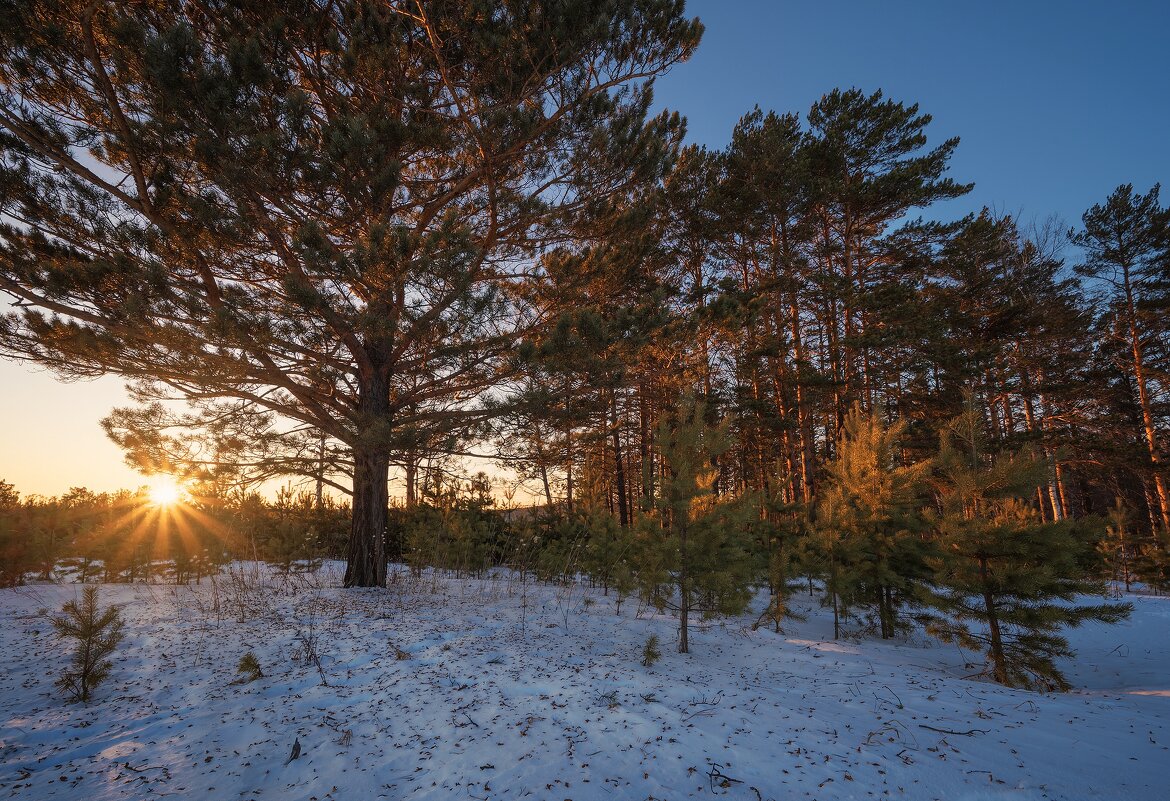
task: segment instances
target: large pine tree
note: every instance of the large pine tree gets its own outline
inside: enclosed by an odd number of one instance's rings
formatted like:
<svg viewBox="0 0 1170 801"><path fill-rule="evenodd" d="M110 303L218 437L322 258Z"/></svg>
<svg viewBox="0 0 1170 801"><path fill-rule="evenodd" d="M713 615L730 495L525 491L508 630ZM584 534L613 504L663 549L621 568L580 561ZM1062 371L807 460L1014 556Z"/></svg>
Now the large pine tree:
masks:
<svg viewBox="0 0 1170 801"><path fill-rule="evenodd" d="M1170 332L1165 315L1170 302L1170 211L1160 206L1158 185L1145 194L1134 193L1132 184L1118 187L1103 204L1096 204L1082 215L1083 229L1073 234L1072 241L1085 249L1086 260L1076 269L1094 282L1106 304L1106 317L1115 323L1104 330L1124 344L1122 365L1134 386L1147 455L1149 480L1152 486L1151 517L1160 528L1170 529L1170 492L1166 469L1161 418L1157 411L1159 390L1165 394L1168 363L1158 364L1153 354L1166 355L1164 340Z"/></svg>
<svg viewBox="0 0 1170 801"><path fill-rule="evenodd" d="M388 464L478 417L475 403L509 365L504 357L519 333L539 321L521 302L525 285L542 280L541 255L603 236L622 212L617 199L660 177L681 134L682 121L668 113L648 120L651 79L692 53L702 28L682 17L682 0L412 0L408 2L255 2L208 5L164 2L6 3L0 46L0 288L19 301L0 323L0 350L41 361L67 376L124 375L142 398L182 397L196 404L195 424L230 415L276 414L266 432L287 437L293 463L320 435L341 446L352 478L354 511L346 585L384 583ZM138 424L162 423L151 411Z"/></svg>

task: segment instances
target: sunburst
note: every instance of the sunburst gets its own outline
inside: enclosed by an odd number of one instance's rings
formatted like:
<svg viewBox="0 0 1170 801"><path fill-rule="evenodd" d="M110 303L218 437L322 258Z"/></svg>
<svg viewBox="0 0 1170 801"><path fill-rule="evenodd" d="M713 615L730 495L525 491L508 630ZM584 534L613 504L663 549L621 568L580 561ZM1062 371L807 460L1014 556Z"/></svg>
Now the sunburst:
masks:
<svg viewBox="0 0 1170 801"><path fill-rule="evenodd" d="M185 495L185 489L171 477L159 476L152 481L148 490L148 496L152 504L159 507L167 507L172 506L182 501Z"/></svg>

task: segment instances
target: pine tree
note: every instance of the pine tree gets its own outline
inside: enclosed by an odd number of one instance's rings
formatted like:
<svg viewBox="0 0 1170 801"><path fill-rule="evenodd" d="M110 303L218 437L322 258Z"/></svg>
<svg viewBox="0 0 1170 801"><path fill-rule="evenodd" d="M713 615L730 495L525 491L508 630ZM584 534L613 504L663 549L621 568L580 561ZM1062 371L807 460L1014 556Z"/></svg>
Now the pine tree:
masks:
<svg viewBox="0 0 1170 801"><path fill-rule="evenodd" d="M21 505L19 493L11 483L0 480L0 587L12 587L20 584L28 567L26 549L26 545L19 533L19 514Z"/></svg>
<svg viewBox="0 0 1170 801"><path fill-rule="evenodd" d="M831 606L833 613L833 639L840 639L842 622L850 614L851 587L846 578L848 565L856 559L851 546L854 542L849 539L844 528L834 524L835 520L847 518L849 511L843 504L844 498L840 493L825 492L818 500L817 517L809 543L810 556L808 563L810 575L818 575L822 579L824 591L824 604Z"/></svg>
<svg viewBox="0 0 1170 801"><path fill-rule="evenodd" d="M622 378L623 365L613 350L629 325L623 310L583 308L561 314L538 341L524 341L517 350L526 371L524 386L507 403L509 413L503 418L505 441L503 448L510 466L515 465L521 478L539 478L547 506L553 504L552 486L559 484L564 490L564 511L572 516L580 496L590 491L581 464L592 439L606 439L597 435L598 430L607 431L612 394Z"/></svg>
<svg viewBox="0 0 1170 801"><path fill-rule="evenodd" d="M1170 530L1155 530L1149 538L1138 547L1133 563L1134 570L1143 583L1156 593L1170 593Z"/></svg>
<svg viewBox="0 0 1170 801"><path fill-rule="evenodd" d="M917 589L929 574L926 567L927 543L921 535L923 524L920 512L923 481L930 467L928 462L906 465L897 463L898 444L906 427L901 422L888 428L878 416L865 413L856 404L845 418L835 457L827 466L828 477L821 496L816 523L831 571L827 589L831 594L835 612L835 636L839 636L839 611L861 605L876 610L881 637L890 639L904 624L899 615L900 606L915 596Z"/></svg>
<svg viewBox="0 0 1170 801"><path fill-rule="evenodd" d="M800 618L789 609L789 599L798 587L797 578L816 569L815 560L811 559L809 549L813 541L809 529L806 505L797 503L786 503L772 496L763 500L761 518L752 525L753 539L752 555L763 563L763 573L767 576L769 603L753 626L754 630L769 620L779 634L783 620L790 617ZM773 485L778 488L783 486L778 476Z"/></svg>
<svg viewBox="0 0 1170 801"><path fill-rule="evenodd" d="M109 658L124 636L120 609L113 605L103 610L98 607L98 587L85 586L80 604L77 600L68 601L63 607L60 614L50 618L59 638L76 640L76 647L70 668L63 672L56 684L73 700L87 702L94 688L108 677L113 666Z"/></svg>
<svg viewBox="0 0 1170 801"><path fill-rule="evenodd" d="M726 317L724 337L735 351L738 458L745 486L774 498L782 493L784 502L809 501L813 491L813 446L808 399L808 376L800 320L806 286L805 246L811 235L812 218L808 213L809 182L806 141L797 114L782 115L757 109L741 118L733 131L731 143L722 158L723 168L720 182L710 194L717 214L717 251L725 274L723 302L730 301L735 313Z"/></svg>
<svg viewBox="0 0 1170 801"><path fill-rule="evenodd" d="M1105 534L1098 544L1097 549L1109 580L1123 582L1126 593L1130 591L1134 573L1133 569L1135 557L1139 554L1127 509L1119 497L1106 517Z"/></svg>
<svg viewBox="0 0 1170 801"><path fill-rule="evenodd" d="M896 321L915 312L913 284L903 277L913 275L911 254L949 232L950 226L906 219L914 209L966 194L972 186L957 183L945 175L948 163L960 141L954 137L928 149L927 130L932 118L913 106L885 98L880 90L868 96L857 88L827 92L809 111L810 208L816 223L813 251L816 267L814 280L822 300L817 312L824 330L822 366L832 383L834 423L829 436L835 439L852 402L861 401L868 408L877 408L888 390L897 388L899 363L893 358L906 345L896 337L907 328Z"/></svg>
<svg viewBox="0 0 1170 801"><path fill-rule="evenodd" d="M89 4L22 2L6 4L0 44L0 288L19 299L19 308L0 317L0 352L36 359L67 376L122 375L145 405L126 429L170 424L149 402L177 396L192 401L195 428L232 415L267 435L266 468L320 476L319 445L323 436L351 478L354 504L345 585L378 586L385 582L389 465L409 465L418 442L446 441L484 418L483 399L514 367L509 358L516 339L545 320L527 301L545 278L543 258L606 238L631 194L660 181L682 140L683 120L667 112L651 118L651 80L694 52L703 27L683 18L679 0L373 3L308 1L213 4L103 0Z"/></svg>
<svg viewBox="0 0 1170 801"><path fill-rule="evenodd" d="M1099 286L1109 307L1107 316L1116 318L1115 336L1125 343L1123 363L1135 386L1147 456L1148 472L1153 491L1151 518L1157 527L1170 529L1170 497L1158 416L1155 407L1155 388L1170 365L1164 362L1159 371L1151 354L1169 355L1160 347L1169 333L1165 312L1170 305L1170 211L1160 207L1158 185L1144 195L1135 193L1131 184L1117 187L1104 204L1096 204L1082 215L1083 230L1072 233L1072 242L1085 249L1086 261L1076 269Z"/></svg>
<svg viewBox="0 0 1170 801"><path fill-rule="evenodd" d="M637 565L640 584L652 603L660 608L673 610L678 614L680 627L679 652L689 653L689 627L692 615L735 614L746 609L754 576L753 561L745 550L747 531L756 512L749 499L720 499L712 493L716 474L711 462L728 448L726 429L706 423L706 403L684 396L659 425L655 438L666 467L655 511L642 517L638 524L642 541Z"/></svg>
<svg viewBox="0 0 1170 801"><path fill-rule="evenodd" d="M1066 639L1059 633L1062 628L1090 621L1116 622L1129 614L1128 604L1077 605L1077 595L1103 592L1100 584L1086 579L1083 558L1091 546L1070 520L1044 524L1025 501L1043 479L1043 463L1021 454L1001 454L995 458L988 452L982 418L970 408L942 430L936 482L940 512L934 521L938 543L930 602L938 611L927 629L938 637L987 654L991 678L1004 685L1066 691L1070 686L1057 667L1056 660L1073 656Z"/></svg>
<svg viewBox="0 0 1170 801"><path fill-rule="evenodd" d="M1047 475L1037 500L1044 519L1059 520L1069 515L1069 494L1060 457L1071 448L1084 449L1084 435L1073 436L1070 423L1084 423L1086 371L1092 360L1091 316L1077 283L1054 253L1053 233L1038 232L1029 240L1011 217L997 217L985 209L948 239L927 267L927 280L920 297L932 314L922 315L925 335L918 349L924 362L907 412L920 421L912 446L924 453L934 453L938 430L962 411L966 394L973 394L991 422L991 440L1013 447L1034 446L1048 463Z"/></svg>
<svg viewBox="0 0 1170 801"><path fill-rule="evenodd" d="M233 684L243 684L251 682L264 677L259 660L253 651L247 651L240 659L237 665L236 672L239 675Z"/></svg>
<svg viewBox="0 0 1170 801"><path fill-rule="evenodd" d="M253 532L261 558L278 568L282 575L288 575L293 572L314 572L320 565L321 554L312 518L313 496L306 492L296 493L289 484L278 489L274 500L265 506L263 523L259 530Z"/></svg>
<svg viewBox="0 0 1170 801"><path fill-rule="evenodd" d="M616 591L619 600L632 589L632 573L629 565L634 553L635 541L630 528L622 528L614 517L606 511L594 506L588 506L579 513L588 534L588 538L582 560L583 566L593 581L602 586L604 594L608 595L611 588Z"/></svg>

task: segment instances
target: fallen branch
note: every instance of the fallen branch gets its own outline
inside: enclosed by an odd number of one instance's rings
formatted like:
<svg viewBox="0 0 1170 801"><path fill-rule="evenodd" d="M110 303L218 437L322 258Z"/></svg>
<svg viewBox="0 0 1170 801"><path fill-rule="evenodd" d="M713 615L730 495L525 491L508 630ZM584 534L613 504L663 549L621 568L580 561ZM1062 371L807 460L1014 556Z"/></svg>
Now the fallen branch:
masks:
<svg viewBox="0 0 1170 801"><path fill-rule="evenodd" d="M696 698L691 700L688 705L692 707L703 707L684 717L683 722L688 721L697 716L709 716L713 714L716 707L721 703L723 692L719 691L714 697L710 699Z"/></svg>
<svg viewBox="0 0 1170 801"><path fill-rule="evenodd" d="M709 770L707 774L711 792L714 793L717 781L720 788L729 788L732 784L743 783L743 781L727 776L721 772L721 765L717 763L709 763Z"/></svg>
<svg viewBox="0 0 1170 801"><path fill-rule="evenodd" d="M168 770L166 766L144 766L140 768L136 768L127 761L123 763L124 767L136 773L140 773L151 770L161 770L166 771Z"/></svg>
<svg viewBox="0 0 1170 801"><path fill-rule="evenodd" d="M965 736L973 736L977 734L986 734L990 732L988 730L972 729L964 732L945 729L935 727L924 724L919 724L919 727L932 731L948 735Z"/></svg>

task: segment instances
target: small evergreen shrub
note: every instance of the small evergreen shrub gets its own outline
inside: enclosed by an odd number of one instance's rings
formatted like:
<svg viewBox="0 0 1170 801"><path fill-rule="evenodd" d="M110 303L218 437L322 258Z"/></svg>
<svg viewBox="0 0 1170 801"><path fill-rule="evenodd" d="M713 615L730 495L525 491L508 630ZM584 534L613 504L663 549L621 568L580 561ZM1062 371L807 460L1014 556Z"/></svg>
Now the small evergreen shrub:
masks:
<svg viewBox="0 0 1170 801"><path fill-rule="evenodd" d="M236 671L239 677L235 683L240 684L248 683L264 677L259 661L254 652L248 651L240 659Z"/></svg>
<svg viewBox="0 0 1170 801"><path fill-rule="evenodd" d="M113 667L109 657L124 637L123 624L119 607L111 606L103 610L98 607L98 587L89 586L84 588L80 604L76 599L64 604L60 614L52 617L51 621L59 638L76 640L77 644L70 667L63 672L56 685L65 692L71 701L88 701L94 688L107 678Z"/></svg>
<svg viewBox="0 0 1170 801"><path fill-rule="evenodd" d="M659 646L659 640L657 635L650 635L647 640L643 649L641 662L644 667L652 667L661 657L661 652Z"/></svg>

